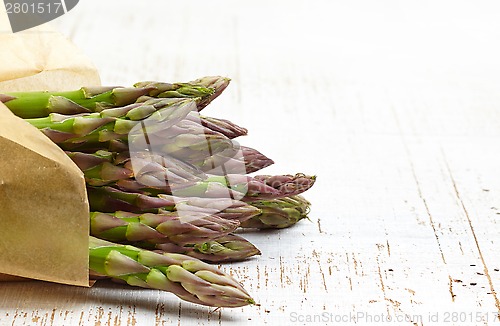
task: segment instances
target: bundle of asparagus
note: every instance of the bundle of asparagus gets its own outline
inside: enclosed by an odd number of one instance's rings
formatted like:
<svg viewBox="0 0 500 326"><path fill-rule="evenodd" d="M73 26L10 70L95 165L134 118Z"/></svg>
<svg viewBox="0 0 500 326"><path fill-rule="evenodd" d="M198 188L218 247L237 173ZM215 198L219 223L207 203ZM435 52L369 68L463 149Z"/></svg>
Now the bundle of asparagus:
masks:
<svg viewBox="0 0 500 326"><path fill-rule="evenodd" d="M215 263L240 260L260 254L259 249L242 237L234 233L239 228L269 229L290 227L308 215L310 203L300 195L314 184L316 178L299 173L294 175L248 175L274 163L271 159L254 149L240 145L234 139L247 134L247 129L225 120L200 115L200 111L222 93L229 83L229 79L221 77L205 77L186 83L140 82L131 87L86 87L70 92L32 92L0 94L0 100L15 114L39 129L65 152L81 170L85 177L90 208L90 238L89 243L90 271L94 275L122 280L131 285L168 291L189 302L220 307L236 307L254 303L248 293L230 276L203 261Z"/></svg>

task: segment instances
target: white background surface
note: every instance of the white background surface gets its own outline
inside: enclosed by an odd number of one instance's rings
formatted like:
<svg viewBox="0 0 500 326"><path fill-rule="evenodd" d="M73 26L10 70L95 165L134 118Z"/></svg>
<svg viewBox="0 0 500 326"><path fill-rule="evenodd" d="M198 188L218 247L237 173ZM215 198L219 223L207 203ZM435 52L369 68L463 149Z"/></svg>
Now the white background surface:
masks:
<svg viewBox="0 0 500 326"><path fill-rule="evenodd" d="M106 0L87 0L53 23L89 55L98 67L105 85L128 85L141 80L185 81L206 75L226 75L234 80L224 94L206 109L205 114L230 119L250 129L250 134L240 143L258 148L277 162L264 173L289 173L302 172L319 176L316 186L305 195L313 204L310 220L281 231L243 234L263 251L261 258L222 266L242 282L260 305L246 308L213 310L181 302L171 294L101 283L90 290L38 282L2 284L0 288L0 325L58 325L269 324L278 325L303 324L312 317L322 325L344 320L345 324L397 320L397 325L457 324L496 325L495 317L500 311L500 260L499 256L500 212L500 5L494 1L348 1L253 1L248 3L219 0L207 2Z"/></svg>

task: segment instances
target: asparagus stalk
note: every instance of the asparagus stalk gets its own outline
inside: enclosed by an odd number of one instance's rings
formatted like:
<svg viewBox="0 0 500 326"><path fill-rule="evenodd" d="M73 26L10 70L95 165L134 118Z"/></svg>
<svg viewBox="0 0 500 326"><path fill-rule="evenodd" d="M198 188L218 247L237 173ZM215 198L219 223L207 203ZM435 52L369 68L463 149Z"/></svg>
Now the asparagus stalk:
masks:
<svg viewBox="0 0 500 326"><path fill-rule="evenodd" d="M136 213L158 213L170 211L194 211L211 215L216 215L228 219L235 219L241 222L261 213L260 209L240 201L227 198L217 199L219 198L179 198L174 196L164 195L159 195L158 197L150 196L138 193L127 192L107 186L103 187L94 187L88 186L87 191L91 211L97 211L111 213L118 211L126 211Z"/></svg>
<svg viewBox="0 0 500 326"><path fill-rule="evenodd" d="M315 176L307 176L303 174L269 176L265 175L252 177L244 175L232 174L228 174L223 176L210 176L203 181L179 189L175 189L175 196L198 197L209 197L222 198L230 196L232 198L241 199L245 201L252 201L285 197L299 194L309 189L315 183Z"/></svg>
<svg viewBox="0 0 500 326"><path fill-rule="evenodd" d="M24 119L28 122L39 129L58 145L62 145L67 143L72 144L79 145L91 143L100 143L115 139L124 140L126 141L131 130L138 125L142 125L140 121L149 118L158 128L167 129L178 123L187 116L189 112L196 108L196 100L190 99L164 99L159 101L136 103L123 107L104 110L100 112L86 114L72 115L65 115L54 113L42 118L28 119Z"/></svg>
<svg viewBox="0 0 500 326"><path fill-rule="evenodd" d="M123 180L117 181L113 187L126 192L131 192L140 193L144 195L152 195L171 194L178 197L226 198L246 201L250 202L260 200L272 199L296 195L308 190L315 183L315 177L302 174L277 176L269 176L252 177L244 175L229 174L222 176L210 176L204 180L191 183L186 183L178 186L160 187L147 186L133 180ZM281 182L273 182L274 177Z"/></svg>
<svg viewBox="0 0 500 326"><path fill-rule="evenodd" d="M247 240L242 237L235 234L228 234L212 240L201 242L195 242L183 245L184 246L169 242L156 244L154 249L167 253L166 252L184 254L211 263L218 263L236 261L240 261L253 256L261 254L260 250Z"/></svg>
<svg viewBox="0 0 500 326"><path fill-rule="evenodd" d="M90 216L90 230L92 235L101 239L117 242L132 242L149 240L162 242L167 241L181 245L196 242L205 241L222 236L234 231L238 227L240 223L234 220L228 220L214 215L210 215L194 212L183 212L181 215L176 212L171 212L160 214L150 214L152 213L137 214L119 211L111 214L97 212L92 212Z"/></svg>
<svg viewBox="0 0 500 326"><path fill-rule="evenodd" d="M231 174L223 176L211 176L204 180L178 186L162 187L145 186L133 180L118 180L115 185L104 187L88 187L89 200L93 210L100 211L104 209L109 209L129 211L137 213L148 212L153 212L157 209L166 207L175 206L175 204L161 196L161 194L172 195L179 197L227 198L246 201L248 202L273 199L297 195L309 189L315 183L315 177L302 174L275 176L259 176L253 178L249 176Z"/></svg>
<svg viewBox="0 0 500 326"><path fill-rule="evenodd" d="M54 92L43 91L35 92L21 92L5 94L0 94L0 99L13 113L22 118L36 118L45 117L52 113L70 114L98 112L106 108L123 106L134 103L139 99L143 101L151 97L168 98L200 98L198 105L198 110L202 109L222 93L229 83L229 78L217 77L204 77L188 83L168 83L146 82L138 83L133 87L129 88L121 87L84 87L76 91Z"/></svg>
<svg viewBox="0 0 500 326"><path fill-rule="evenodd" d="M134 158L132 161L128 152L124 152L118 153L101 150L94 153L71 152L67 151L66 153L84 173L85 178L88 185L95 186L108 185L120 180L130 180L135 179L140 181L144 184L162 188L170 187L173 184L182 184L204 180L206 176L202 171L191 165L167 155L157 155L146 152L138 152L134 153Z"/></svg>
<svg viewBox="0 0 500 326"><path fill-rule="evenodd" d="M151 151L157 153L166 153L177 158L190 163L202 160L209 156L225 151L231 152L233 157L238 152L240 147L238 143L221 133L207 128L196 122L191 121L187 119L183 119L171 127L164 128L155 122L148 119L145 126L138 132L129 134L128 140L131 152L137 149L141 150L146 147ZM144 129L147 133L147 138L145 134Z"/></svg>
<svg viewBox="0 0 500 326"><path fill-rule="evenodd" d="M274 164L274 161L258 151L250 147L240 146L240 151L236 153L232 151L223 151L209 156L198 162L193 162L193 164L201 169L201 170L214 175L239 174L252 173Z"/></svg>
<svg viewBox="0 0 500 326"><path fill-rule="evenodd" d="M269 200L257 201L250 203L261 210L261 213L247 220L242 222L240 226L244 228L275 229L285 228L296 224L300 220L307 217L308 211L309 213L310 203L303 197L299 195L293 196Z"/></svg>
<svg viewBox="0 0 500 326"><path fill-rule="evenodd" d="M145 190L145 185L159 188L152 189L151 193L158 193L165 190L171 192L170 185L177 185L201 181L208 176L200 169L168 155L158 155L147 152L135 152L132 160L128 152L111 152L104 150L99 150L93 153L87 153L66 151L66 153L84 173L88 185L95 186L109 185L121 180L119 184L124 189L135 191ZM234 173L241 169L243 163L249 172L268 166L272 161L257 151L243 146L244 156L244 163L235 159L224 162L224 169L214 169L209 172L216 172L220 170L226 173Z"/></svg>
<svg viewBox="0 0 500 326"><path fill-rule="evenodd" d="M199 118L203 126L211 130L216 131L222 134L231 139L241 136L247 135L248 131L247 129L239 126L232 122L228 120L205 116L200 116ZM195 115L191 114L187 117L190 119Z"/></svg>
<svg viewBox="0 0 500 326"><path fill-rule="evenodd" d="M153 82L149 81L136 83L133 87L142 88L153 88L154 90L147 96L143 96L139 100L144 100L150 97L166 98L179 97L184 97L188 96L193 97L202 97L202 100L198 104L198 110L200 111L221 94L230 83L230 79L225 77L217 76L208 76L206 77L202 77L188 83L182 83L172 84L160 82ZM205 92L205 88L212 90L211 94L207 96L200 96L195 92L200 91ZM172 91L172 87L179 87Z"/></svg>
<svg viewBox="0 0 500 326"><path fill-rule="evenodd" d="M107 148L110 141L127 143L131 152L147 150L159 154L167 154L187 162L196 162L223 151L230 151L237 153L240 145L223 134L203 126L198 118L198 122L186 118L196 106L194 99L166 99L155 99L140 103L135 103L128 106L104 110L98 113L75 115L68 116L59 114L51 114L47 117L26 120L46 134L50 139L64 149L70 151L86 151ZM231 130L227 131L234 137Z"/></svg>
<svg viewBox="0 0 500 326"><path fill-rule="evenodd" d="M244 202L228 198L211 198L189 197L177 197L170 195L161 194L157 196L166 200L175 202L177 207L183 208L184 210L202 212L211 214L215 214L225 219L237 221L241 223L261 213L261 210ZM160 213L163 209L159 209Z"/></svg>
<svg viewBox="0 0 500 326"><path fill-rule="evenodd" d="M130 285L167 291L172 293L182 299L193 303L218 307L239 307L254 303L254 301L238 282L229 275L224 273L215 267L194 258L184 255L168 253L160 254L127 245L121 245L90 237L89 246L89 265L92 272L125 281Z"/></svg>
<svg viewBox="0 0 500 326"><path fill-rule="evenodd" d="M311 188L314 184L316 180L316 176L309 176L302 173L298 173L294 175L258 175L253 178L256 181L271 187L277 190L281 194L278 196L273 197L278 198L298 195L306 191ZM252 201L259 200L265 197L262 196L253 195L251 194L245 198L248 201ZM271 195L264 199L273 199Z"/></svg>

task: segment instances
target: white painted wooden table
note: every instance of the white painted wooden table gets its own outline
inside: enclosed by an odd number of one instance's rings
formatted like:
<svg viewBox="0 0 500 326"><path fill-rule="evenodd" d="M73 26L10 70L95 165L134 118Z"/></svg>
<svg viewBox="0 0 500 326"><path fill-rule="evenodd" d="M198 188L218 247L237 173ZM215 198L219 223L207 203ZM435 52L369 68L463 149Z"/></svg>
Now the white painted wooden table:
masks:
<svg viewBox="0 0 500 326"><path fill-rule="evenodd" d="M313 205L309 220L286 230L243 234L262 250L262 257L221 267L242 281L260 305L242 308L213 310L181 302L168 293L131 288L104 282L89 289L37 282L1 284L0 291L0 325L159 325L264 324L281 325L393 323L399 325L500 325L497 315L500 311L500 152L500 5L496 2L428 1L253 1L248 3L222 0L181 2L175 1L87 0L53 23L91 57L101 72L103 83L127 85L139 80L187 81L205 75L221 74L233 78L232 86L205 111L210 115L226 117L249 128L251 134L240 142L258 148L276 160L266 173L306 173L319 175L316 186L306 194Z"/></svg>

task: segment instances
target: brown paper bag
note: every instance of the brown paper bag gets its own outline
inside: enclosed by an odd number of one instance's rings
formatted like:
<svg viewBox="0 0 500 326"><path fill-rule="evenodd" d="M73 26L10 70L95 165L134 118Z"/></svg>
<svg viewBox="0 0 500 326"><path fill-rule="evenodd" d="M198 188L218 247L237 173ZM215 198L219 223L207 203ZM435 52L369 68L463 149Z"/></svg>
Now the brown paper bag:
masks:
<svg viewBox="0 0 500 326"><path fill-rule="evenodd" d="M62 151L40 132L12 114L4 105L0 103L0 251L0 281L24 280L20 277L77 285L88 286L88 206L83 175L76 166ZM0 93L37 90L69 90L91 85L100 85L99 75L94 67L81 51L63 36L45 25L23 32L12 34L5 10L0 10ZM4 8L2 0L0 0L0 8Z"/></svg>
<svg viewBox="0 0 500 326"><path fill-rule="evenodd" d="M88 205L83 174L67 155L38 130L14 115L2 104L0 108L0 237L0 273L55 282L88 286L88 237L89 231L88 214Z"/></svg>

